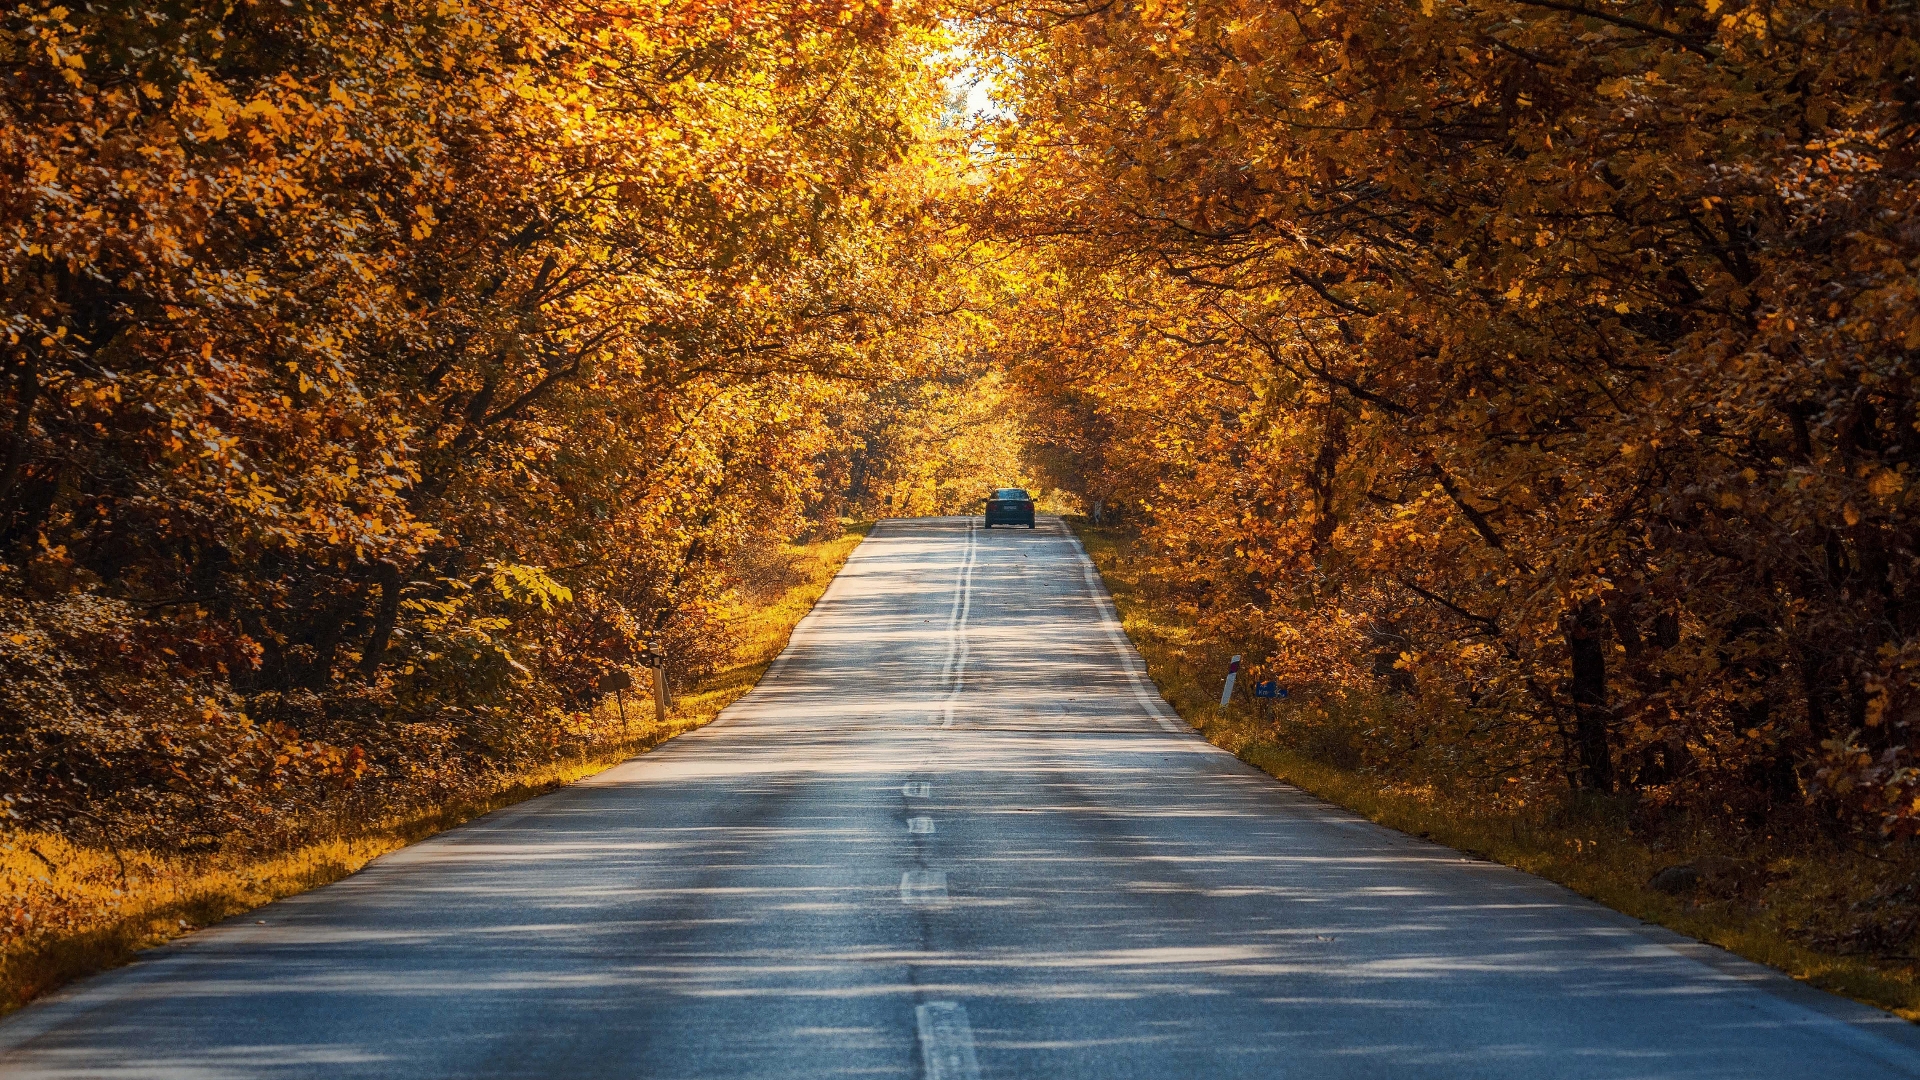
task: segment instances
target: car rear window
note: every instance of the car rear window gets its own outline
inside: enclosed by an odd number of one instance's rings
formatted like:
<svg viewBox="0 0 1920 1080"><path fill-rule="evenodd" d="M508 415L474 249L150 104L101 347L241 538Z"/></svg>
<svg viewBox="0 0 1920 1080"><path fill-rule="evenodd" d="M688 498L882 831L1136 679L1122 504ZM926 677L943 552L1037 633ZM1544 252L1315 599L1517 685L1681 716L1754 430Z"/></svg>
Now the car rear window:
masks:
<svg viewBox="0 0 1920 1080"><path fill-rule="evenodd" d="M1000 489L996 490L993 497L997 500L1024 500L1029 498L1028 492L1023 489Z"/></svg>

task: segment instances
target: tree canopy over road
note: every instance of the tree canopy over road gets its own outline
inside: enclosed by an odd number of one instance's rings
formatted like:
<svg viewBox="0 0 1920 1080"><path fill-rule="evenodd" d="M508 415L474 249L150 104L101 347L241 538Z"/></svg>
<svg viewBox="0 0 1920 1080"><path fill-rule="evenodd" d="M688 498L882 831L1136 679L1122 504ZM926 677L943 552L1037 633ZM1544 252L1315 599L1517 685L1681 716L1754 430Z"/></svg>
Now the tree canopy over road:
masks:
<svg viewBox="0 0 1920 1080"><path fill-rule="evenodd" d="M1072 481L1091 497L1132 508L1161 553L1160 574L1221 635L1271 644L1266 670L1321 701L1381 700L1369 738L1383 759L1420 760L1443 775L1527 796L1568 783L1756 820L1810 803L1873 834L1910 835L1919 826L1920 618L1912 492L1920 449L1913 357L1920 344L1920 173L1920 29L1913 4L1868 2L1567 3L1545 0L1143 0L1005 10L982 36L1016 120L995 133L1001 167L987 209L998 234L1036 260L1022 295L1019 382L1062 438Z"/></svg>
<svg viewBox="0 0 1920 1080"><path fill-rule="evenodd" d="M914 238L932 128L944 103L924 19L874 3L206 3L19 5L5 17L3 264L7 342L0 508L0 772L14 823L165 845L209 842L371 778L430 785L472 763L550 750L604 674L656 649L678 670L697 670L719 645L709 612L741 553L835 520L847 498L879 500L864 449L875 394L928 374L906 338L942 298Z"/></svg>
<svg viewBox="0 0 1920 1080"><path fill-rule="evenodd" d="M262 837L346 790L435 791L566 744L602 676L657 655L696 673L725 642L713 612L756 551L850 516L970 510L976 484L1017 478L1119 514L1152 545L1155 573L1213 633L1264 648L1261 670L1294 686L1301 717L1367 702L1369 751L1510 799L1573 786L1754 822L1790 810L1869 837L1920 831L1920 567L1913 544L1920 328L1920 16L1911 0L1226 0L971 4L883 0L21 1L0 20L0 789L11 828L179 850ZM994 108L968 115L959 69L985 79Z"/></svg>

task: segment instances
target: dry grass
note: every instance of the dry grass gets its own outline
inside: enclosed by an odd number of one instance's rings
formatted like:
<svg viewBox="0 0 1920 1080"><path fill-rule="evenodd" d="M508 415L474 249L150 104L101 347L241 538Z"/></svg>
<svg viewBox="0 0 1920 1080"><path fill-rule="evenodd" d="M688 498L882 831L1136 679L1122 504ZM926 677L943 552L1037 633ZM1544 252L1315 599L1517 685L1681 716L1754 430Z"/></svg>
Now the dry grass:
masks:
<svg viewBox="0 0 1920 1080"><path fill-rule="evenodd" d="M1653 836L1631 826L1625 799L1575 798L1518 811L1491 811L1485 802L1441 785L1368 771L1348 739L1328 738L1324 729L1313 739L1288 742L1277 725L1236 706L1223 714L1217 698L1231 644L1198 638L1192 620L1152 594L1123 534L1073 522L1116 602L1126 631L1167 700L1208 739L1275 777L1389 827L1536 874L1628 915L1658 924L1781 970L1795 978L1920 1021L1920 966L1911 955L1869 954L1822 944L1854 941L1909 909L1920 874L1920 856L1911 845L1876 850L1809 831L1780 836L1733 831L1709 823L1669 821ZM1738 868L1723 885L1711 882L1687 897L1649 889L1647 881L1663 867L1684 863Z"/></svg>
<svg viewBox="0 0 1920 1080"><path fill-rule="evenodd" d="M783 585L775 595L742 598L730 621L739 639L733 662L680 694L668 725L654 725L652 702L643 697L626 705L635 733L579 757L503 778L492 793L273 855L222 855L186 858L80 848L50 836L11 835L0 846L0 918L16 929L0 939L0 1016L74 979L126 963L136 952L271 902L346 877L374 858L497 809L534 797L609 768L685 731L704 725L754 686L868 529L858 525L837 539L787 547Z"/></svg>

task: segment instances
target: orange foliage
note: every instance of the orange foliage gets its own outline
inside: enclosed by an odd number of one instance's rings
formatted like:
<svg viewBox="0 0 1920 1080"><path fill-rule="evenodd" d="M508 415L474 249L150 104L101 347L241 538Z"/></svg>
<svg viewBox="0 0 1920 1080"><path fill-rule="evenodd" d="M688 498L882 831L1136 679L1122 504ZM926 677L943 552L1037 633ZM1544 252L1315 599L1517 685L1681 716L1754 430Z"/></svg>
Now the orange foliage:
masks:
<svg viewBox="0 0 1920 1080"><path fill-rule="evenodd" d="M301 814L353 784L358 802L436 796L490 771L561 752L603 674L657 652L682 676L725 654L717 615L735 551L787 539L829 512L831 421L913 366L890 335L917 322L929 261L911 245L917 147L941 104L934 32L921 14L891 2L632 2L187 3L22 4L0 17L0 308L6 321L0 356L0 788L15 826L158 847L200 846L301 828Z"/></svg>
<svg viewBox="0 0 1920 1080"><path fill-rule="evenodd" d="M1146 0L1110 6L996 5L976 49L998 61L1006 111L988 154L982 224L1033 257L1021 371L1041 414L1062 418L1086 495L1126 507L1159 547L1162 575L1223 633L1271 643L1267 669L1321 701L1358 693L1384 702L1377 756L1465 781L1619 789L1756 822L1811 802L1892 836L1920 828L1908 671L1920 626L1912 472L1920 456L1914 350L1920 346L1920 232L1916 232L1919 30L1912 7L1840 0L1550 3L1540 0Z"/></svg>

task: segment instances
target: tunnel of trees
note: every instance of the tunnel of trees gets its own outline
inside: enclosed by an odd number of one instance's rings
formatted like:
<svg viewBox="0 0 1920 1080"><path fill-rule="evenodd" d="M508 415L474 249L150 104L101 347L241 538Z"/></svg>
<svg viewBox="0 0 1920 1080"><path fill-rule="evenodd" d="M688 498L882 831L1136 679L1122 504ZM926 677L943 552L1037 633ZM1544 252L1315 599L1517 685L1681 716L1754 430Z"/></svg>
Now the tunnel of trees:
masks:
<svg viewBox="0 0 1920 1080"><path fill-rule="evenodd" d="M756 550L862 517L964 511L991 482L1020 480L1128 530L1209 634L1247 644L1302 709L1368 707L1368 754L1498 796L1581 789L1753 823L1795 814L1858 837L1900 839L1920 828L1920 572L1908 508L1920 447L1913 356L1920 347L1920 19L1911 0L1159 0L974 5L899 0L26 1L0 17L0 788L10 828L155 848L249 842L350 792L450 790L474 773L554 753L606 674L661 657L696 675L727 639L713 612Z"/></svg>

